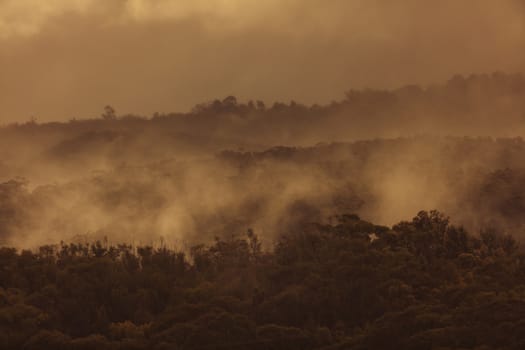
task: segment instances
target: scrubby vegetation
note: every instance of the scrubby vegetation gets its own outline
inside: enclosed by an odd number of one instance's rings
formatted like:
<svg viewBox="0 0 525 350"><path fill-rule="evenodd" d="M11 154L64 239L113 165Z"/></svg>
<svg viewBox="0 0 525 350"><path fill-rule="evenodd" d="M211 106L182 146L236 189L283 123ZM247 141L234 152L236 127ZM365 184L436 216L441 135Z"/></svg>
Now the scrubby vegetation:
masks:
<svg viewBox="0 0 525 350"><path fill-rule="evenodd" d="M342 215L332 225L310 224L280 237L270 251L263 250L256 234L250 229L244 237L217 238L213 244L195 246L187 251L128 245L109 246L103 241L90 244L65 244L41 247L38 252L5 248L0 249L0 348L5 349L382 349L521 349L525 346L525 278L525 254L512 237L489 230L475 236L449 223L448 218L436 211L422 211L412 221L399 223L391 228L371 224L354 215Z"/></svg>

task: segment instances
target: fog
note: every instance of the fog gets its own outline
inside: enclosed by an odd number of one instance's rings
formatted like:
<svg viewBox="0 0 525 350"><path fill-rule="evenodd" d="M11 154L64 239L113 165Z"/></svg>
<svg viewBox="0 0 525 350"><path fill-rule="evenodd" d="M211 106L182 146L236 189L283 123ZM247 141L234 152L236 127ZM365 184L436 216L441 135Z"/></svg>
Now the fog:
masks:
<svg viewBox="0 0 525 350"><path fill-rule="evenodd" d="M0 5L0 242L26 248L59 241L101 239L152 244L162 242L183 248L219 236L237 235L253 228L269 247L280 234L302 229L311 222L330 223L342 214L357 213L365 219L389 226L411 217L421 210L439 209L475 233L490 226L522 238L522 171L525 104L525 8L523 0L421 1L304 0L266 1L233 0L211 1L79 0L69 1L3 0Z"/></svg>
<svg viewBox="0 0 525 350"><path fill-rule="evenodd" d="M337 222L337 216L354 213L367 220L390 226L410 218L420 210L440 210L475 234L489 228L511 233L519 239L523 238L525 194L522 188L525 143L522 138L525 112L525 77L520 74L497 73L455 77L429 88L409 86L388 90L351 90L341 100L324 105L307 106L295 103L266 105L262 102L242 101L232 96L198 104L188 113L155 114L152 118L119 113L108 107L95 118L50 123L26 122L0 127L0 237L1 243L21 247L33 247L65 241L107 240L113 243L162 244L182 249L220 237L245 234L250 229L259 235L268 250L279 235L305 229L305 225Z"/></svg>
<svg viewBox="0 0 525 350"><path fill-rule="evenodd" d="M268 103L294 100L309 105L315 103L323 104L342 98L348 89L375 88L394 88L407 84L431 85L442 82L457 73L465 74L498 71L524 71L525 10L521 0L415 1L307 0L264 1L238 0L209 1L115 0L110 1L78 0L72 1L2 0L0 7L0 122L28 121L33 117L39 121L64 120L97 116L104 105L111 104L124 114L131 113L151 116L154 112L189 111L195 104L221 96L234 95L243 100L259 99Z"/></svg>

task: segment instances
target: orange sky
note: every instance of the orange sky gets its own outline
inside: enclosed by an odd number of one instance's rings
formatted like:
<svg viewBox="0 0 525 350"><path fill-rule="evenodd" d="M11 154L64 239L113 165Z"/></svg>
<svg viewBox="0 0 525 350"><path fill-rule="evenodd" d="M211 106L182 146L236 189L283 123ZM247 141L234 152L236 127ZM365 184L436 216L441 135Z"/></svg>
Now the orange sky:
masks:
<svg viewBox="0 0 525 350"><path fill-rule="evenodd" d="M497 70L512 72L525 71L525 2L521 0L269 0L22 0L0 0L0 124L15 121L24 121L33 116L42 121L99 115L104 105L111 104L121 113L132 112L149 115L154 112L185 111L196 103L232 94L242 99L295 100L307 103L323 103L342 98L344 91L350 88L373 87L392 87L408 83L430 83L442 81L457 73L491 72Z"/></svg>

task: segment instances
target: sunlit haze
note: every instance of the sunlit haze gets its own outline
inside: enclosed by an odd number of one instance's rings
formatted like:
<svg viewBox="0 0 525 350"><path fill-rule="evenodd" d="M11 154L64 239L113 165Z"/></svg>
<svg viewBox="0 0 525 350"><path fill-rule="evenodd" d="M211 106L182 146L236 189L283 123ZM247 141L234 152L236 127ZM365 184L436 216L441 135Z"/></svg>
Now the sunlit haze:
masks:
<svg viewBox="0 0 525 350"><path fill-rule="evenodd" d="M120 112L150 115L155 112L187 111L198 103L233 94L242 100L259 99L267 102L295 100L306 104L325 103L342 98L349 88L391 88L414 83L428 85L444 81L453 75L499 71L520 72L525 68L525 14L523 0L449 0L431 1L409 0L394 1L378 0L177 0L1 0L0 8L0 122L27 121L33 117L40 121L61 120L99 115L104 105L111 104Z"/></svg>

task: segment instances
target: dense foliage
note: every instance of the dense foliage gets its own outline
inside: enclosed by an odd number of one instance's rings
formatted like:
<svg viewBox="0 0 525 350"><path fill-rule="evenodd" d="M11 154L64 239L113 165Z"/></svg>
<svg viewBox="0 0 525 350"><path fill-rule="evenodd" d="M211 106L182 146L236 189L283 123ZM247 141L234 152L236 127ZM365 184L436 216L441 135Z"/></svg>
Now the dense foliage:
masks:
<svg viewBox="0 0 525 350"><path fill-rule="evenodd" d="M0 349L378 349L524 349L525 342L525 256L512 237L488 230L474 236L450 224L448 219L437 211L422 212L409 222L402 222L390 228L371 224L354 215L342 215L331 225L309 224L280 237L271 251L264 251L256 234L250 229L244 237L217 238L213 244L195 246L185 252L158 247L120 245L112 246L103 241L90 244L65 244L41 247L38 252L0 248Z"/></svg>

